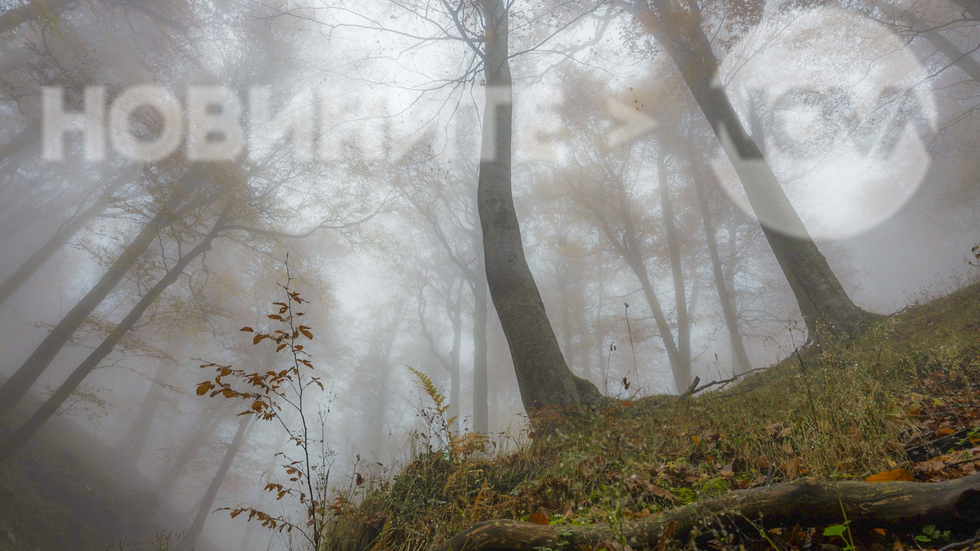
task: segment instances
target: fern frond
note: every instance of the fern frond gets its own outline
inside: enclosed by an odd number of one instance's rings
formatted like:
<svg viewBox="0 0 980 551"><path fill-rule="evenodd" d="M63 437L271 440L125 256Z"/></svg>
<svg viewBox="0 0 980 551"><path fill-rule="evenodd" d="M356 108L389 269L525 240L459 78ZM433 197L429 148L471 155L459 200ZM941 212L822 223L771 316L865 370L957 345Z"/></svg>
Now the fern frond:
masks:
<svg viewBox="0 0 980 551"><path fill-rule="evenodd" d="M436 410L440 415L444 415L449 408L449 404L446 403L446 399L438 390L429 376L409 366L405 365L418 379L417 383L420 389L428 396L432 399L436 406Z"/></svg>

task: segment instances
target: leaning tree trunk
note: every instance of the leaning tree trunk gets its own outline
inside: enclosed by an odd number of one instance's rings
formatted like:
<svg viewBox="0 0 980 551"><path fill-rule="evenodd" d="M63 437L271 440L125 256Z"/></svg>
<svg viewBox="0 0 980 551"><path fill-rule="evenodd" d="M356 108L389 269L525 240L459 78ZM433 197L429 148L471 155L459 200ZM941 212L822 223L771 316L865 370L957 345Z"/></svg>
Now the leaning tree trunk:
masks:
<svg viewBox="0 0 980 551"><path fill-rule="evenodd" d="M133 171L127 171L126 174L118 176L116 180L107 187L99 198L83 212L74 216L66 221L47 242L18 267L16 271L5 279L0 285L0 306L4 303L9 297L35 274L45 263L83 228L108 208L117 189L125 183L127 177Z"/></svg>
<svg viewBox="0 0 980 551"><path fill-rule="evenodd" d="M696 101L714 131L740 179L752 208L762 220L775 221L774 225L787 233L783 233L764 223L762 229L795 296L811 338L824 330L835 336L852 336L876 320L877 316L864 311L853 303L813 241L766 160L741 123L717 76L719 62L701 25L700 13L695 3L690 11L672 4L673 0L650 0L649 7L638 8L635 12L661 45L667 50L680 71Z"/></svg>
<svg viewBox="0 0 980 551"><path fill-rule="evenodd" d="M200 180L200 174L188 173L178 183L168 199L156 215L129 244L90 291L70 310L15 373L0 388L0 420L4 419L38 379L75 332L110 293L156 238L164 225L172 221L178 208L196 188Z"/></svg>
<svg viewBox="0 0 980 551"><path fill-rule="evenodd" d="M196 247L187 253L146 293L94 351L83 361L29 419L12 435L0 445L0 463L4 462L10 455L28 441L60 407L81 383L115 347L118 343L135 325L146 311L167 288L175 282L192 260L211 249L211 243L223 227L224 219L228 212L227 208L219 218L214 227Z"/></svg>
<svg viewBox="0 0 980 551"><path fill-rule="evenodd" d="M616 174L609 173L610 181L615 184L619 208L623 226L621 239L605 217L600 208L583 201L582 205L591 211L611 244L637 277L663 342L668 358L676 388L679 394L689 387L691 379L690 362L684 362L647 270L642 253L633 218L630 205L622 179Z"/></svg>
<svg viewBox="0 0 980 551"><path fill-rule="evenodd" d="M511 187L512 103L512 83L508 59L508 15L505 0L483 0L480 7L484 10L486 37L483 58L487 92L487 102L484 118L482 154L478 185L478 206L483 235L485 261L488 287L511 351L523 404L528 413L552 406L577 408L584 404L597 403L601 396L593 384L573 375L566 364L525 257Z"/></svg>
<svg viewBox="0 0 980 551"><path fill-rule="evenodd" d="M710 534L711 528L730 527L748 521L759 523L768 528L778 526L843 524L848 519L851 527L860 526L901 531L917 530L931 523L941 529L980 526L980 473L955 480L937 483L896 482L871 483L850 481L842 482L824 482L806 479L761 488L735 491L721 497L687 505L615 526L609 524L589 526L541 525L511 520L492 520L479 523L437 547L432 551L533 551L545 548L578 551L595 548L602 542L614 542L622 535L631 549L662 549L669 539L683 543L700 534Z"/></svg>

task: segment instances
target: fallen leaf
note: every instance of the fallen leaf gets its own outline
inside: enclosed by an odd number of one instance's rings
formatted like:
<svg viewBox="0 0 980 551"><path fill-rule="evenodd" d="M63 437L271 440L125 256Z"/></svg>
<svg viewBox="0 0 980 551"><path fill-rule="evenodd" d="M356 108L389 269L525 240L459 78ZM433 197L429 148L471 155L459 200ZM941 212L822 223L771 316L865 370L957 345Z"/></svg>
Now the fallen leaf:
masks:
<svg viewBox="0 0 980 551"><path fill-rule="evenodd" d="M550 525L550 520L547 515L539 511L531 514L527 519L527 521L533 523L541 525Z"/></svg>
<svg viewBox="0 0 980 551"><path fill-rule="evenodd" d="M878 473L865 478L865 482L877 482L900 481L912 481L913 478L910 472L904 468L900 468Z"/></svg>

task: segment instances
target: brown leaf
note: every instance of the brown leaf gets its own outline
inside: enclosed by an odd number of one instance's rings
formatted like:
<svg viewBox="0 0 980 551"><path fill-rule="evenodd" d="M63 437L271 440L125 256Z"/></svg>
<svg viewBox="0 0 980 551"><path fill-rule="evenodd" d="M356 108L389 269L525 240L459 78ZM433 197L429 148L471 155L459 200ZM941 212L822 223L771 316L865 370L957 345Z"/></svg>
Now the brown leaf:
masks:
<svg viewBox="0 0 980 551"><path fill-rule="evenodd" d="M212 383L208 381L200 383L196 390L196 395L201 396L208 392L212 387Z"/></svg>
<svg viewBox="0 0 980 551"><path fill-rule="evenodd" d="M241 327L240 331L245 332L254 332L254 329L251 327L247 326L242 328Z"/></svg>

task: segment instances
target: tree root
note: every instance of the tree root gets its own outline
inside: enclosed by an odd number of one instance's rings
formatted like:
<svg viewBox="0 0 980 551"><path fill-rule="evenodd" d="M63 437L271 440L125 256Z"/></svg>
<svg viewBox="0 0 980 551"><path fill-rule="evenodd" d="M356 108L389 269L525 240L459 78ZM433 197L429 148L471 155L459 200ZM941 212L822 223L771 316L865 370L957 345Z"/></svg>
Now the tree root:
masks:
<svg viewBox="0 0 980 551"><path fill-rule="evenodd" d="M843 523L846 517L853 527L870 527L904 531L916 531L927 525L953 528L980 527L980 473L955 480L935 483L895 482L870 483L860 482L828 482L804 479L768 487L734 491L720 497L691 504L615 526L608 525L578 526L541 525L502 519L479 522L431 551L535 551L544 548L566 551L585 551L603 542L618 541L622 536L633 549L656 549L666 540L687 541L693 533L750 520L768 526L792 526L796 524L823 526Z"/></svg>

